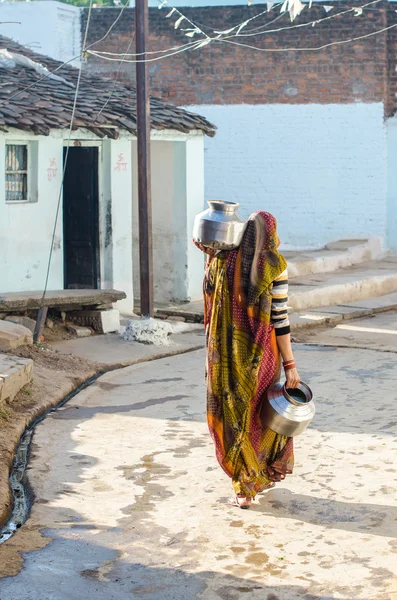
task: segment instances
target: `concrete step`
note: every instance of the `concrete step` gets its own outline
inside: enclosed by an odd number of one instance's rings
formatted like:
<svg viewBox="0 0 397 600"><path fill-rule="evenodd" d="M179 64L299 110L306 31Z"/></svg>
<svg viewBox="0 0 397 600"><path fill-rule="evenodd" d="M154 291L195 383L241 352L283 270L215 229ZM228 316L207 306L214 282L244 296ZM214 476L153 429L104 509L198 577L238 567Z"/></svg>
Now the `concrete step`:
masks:
<svg viewBox="0 0 397 600"><path fill-rule="evenodd" d="M33 362L31 359L27 359L5 354L0 354L0 405L5 401L11 401L21 389L32 380L33 372Z"/></svg>
<svg viewBox="0 0 397 600"><path fill-rule="evenodd" d="M397 254L389 253L381 259L329 273L320 273L307 276L294 278L289 284L289 306L292 313L301 312L310 309L344 306L353 303L364 309L366 299L377 298L397 292ZM156 316L162 318L177 317L184 321L191 322L203 322L203 301L202 300L180 305L173 305L166 307L157 307ZM384 307L386 311L388 305L387 300Z"/></svg>
<svg viewBox="0 0 397 600"><path fill-rule="evenodd" d="M289 305L292 312L300 316L292 319L293 324L302 323L326 322L330 314L343 314L345 318L359 316L363 316L366 309L371 314L374 304L382 310L390 310L396 308L397 278L397 254L388 254L382 260L374 261L332 273L326 273L297 278L293 279L289 287ZM203 322L203 300L180 305L173 305L166 307L157 307L156 316L160 318L178 318L183 321L192 322ZM319 309L320 315L315 312L306 318L305 311Z"/></svg>
<svg viewBox="0 0 397 600"><path fill-rule="evenodd" d="M315 308L322 308L335 305L339 305L392 293L397 291L397 254L388 254L383 259L370 262L331 273L326 273L294 278L290 284L289 293L289 305L293 311L300 311Z"/></svg>
<svg viewBox="0 0 397 600"><path fill-rule="evenodd" d="M364 318L391 311L397 311L397 292L382 296L364 299L349 303L321 308L316 308L295 312L290 315L290 319L291 329L293 333L300 330L322 327L332 325L336 325L341 322L357 319Z"/></svg>
<svg viewBox="0 0 397 600"><path fill-rule="evenodd" d="M377 314L392 311L397 311L397 292L381 296L364 299L349 303L299 311L290 314L290 321L292 334L298 333L303 330L324 327L335 326L343 321L348 321L373 316ZM156 316L167 319L186 321L193 323L203 323L203 302L195 302L184 305L158 309ZM180 325L186 325L184 322Z"/></svg>
<svg viewBox="0 0 397 600"><path fill-rule="evenodd" d="M281 245L280 250L288 261L289 277L291 279L312 274L333 272L342 269L379 259L383 254L380 238L374 237L368 239L356 240L352 239L342 240L329 244L324 248L319 250L305 251L301 251L283 250Z"/></svg>

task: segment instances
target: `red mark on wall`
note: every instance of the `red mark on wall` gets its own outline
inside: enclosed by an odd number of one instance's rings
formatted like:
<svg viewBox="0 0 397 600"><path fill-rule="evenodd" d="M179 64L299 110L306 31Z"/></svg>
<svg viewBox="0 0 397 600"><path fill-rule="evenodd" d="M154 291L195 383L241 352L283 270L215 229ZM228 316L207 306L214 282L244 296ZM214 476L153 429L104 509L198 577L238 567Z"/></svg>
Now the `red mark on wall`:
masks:
<svg viewBox="0 0 397 600"><path fill-rule="evenodd" d="M114 171L119 172L126 172L127 168L127 162L125 161L123 153L119 153L121 154L118 154L118 159L116 164L114 168Z"/></svg>
<svg viewBox="0 0 397 600"><path fill-rule="evenodd" d="M49 182L56 178L56 177L58 170L55 157L54 159L53 157L51 160L50 158L50 164L48 168L47 169L47 177Z"/></svg>

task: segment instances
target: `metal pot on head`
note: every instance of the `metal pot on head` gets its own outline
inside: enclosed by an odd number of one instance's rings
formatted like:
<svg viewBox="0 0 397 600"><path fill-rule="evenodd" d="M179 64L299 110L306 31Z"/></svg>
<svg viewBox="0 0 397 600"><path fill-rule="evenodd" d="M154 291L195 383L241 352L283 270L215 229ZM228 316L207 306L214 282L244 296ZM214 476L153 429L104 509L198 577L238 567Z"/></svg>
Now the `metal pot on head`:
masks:
<svg viewBox="0 0 397 600"><path fill-rule="evenodd" d="M315 407L312 392L308 385L302 382L294 389L287 389L285 384L278 382L269 388L268 392L262 407L261 414L262 422L271 430L279 434L290 437L296 436L302 433L308 426L311 422L315 414Z"/></svg>
<svg viewBox="0 0 397 600"><path fill-rule="evenodd" d="M230 250L236 248L240 245L246 226L246 222L237 213L239 203L230 202L219 200L213 200L208 202L209 208L199 214L195 217L193 233L193 239L204 246L210 248L218 250Z"/></svg>

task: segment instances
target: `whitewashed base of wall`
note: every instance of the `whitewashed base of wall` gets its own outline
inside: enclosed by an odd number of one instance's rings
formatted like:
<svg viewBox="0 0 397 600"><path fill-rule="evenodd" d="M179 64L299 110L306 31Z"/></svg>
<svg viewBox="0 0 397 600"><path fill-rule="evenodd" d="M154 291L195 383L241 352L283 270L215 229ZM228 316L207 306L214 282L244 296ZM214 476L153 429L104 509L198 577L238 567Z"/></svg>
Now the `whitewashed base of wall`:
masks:
<svg viewBox="0 0 397 600"><path fill-rule="evenodd" d="M111 309L107 310L84 310L67 312L67 319L79 325L93 329L97 333L101 334L114 333L120 333L120 312L116 309Z"/></svg>

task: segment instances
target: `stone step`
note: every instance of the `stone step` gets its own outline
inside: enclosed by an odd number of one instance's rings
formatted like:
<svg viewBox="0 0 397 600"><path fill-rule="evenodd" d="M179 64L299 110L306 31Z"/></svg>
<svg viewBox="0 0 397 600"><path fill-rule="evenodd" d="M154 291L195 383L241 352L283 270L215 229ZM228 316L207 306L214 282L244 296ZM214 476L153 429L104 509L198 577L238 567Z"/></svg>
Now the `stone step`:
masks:
<svg viewBox="0 0 397 600"><path fill-rule="evenodd" d="M380 238L372 237L373 238L358 240L353 239L341 240L328 244L324 249L309 251L293 251L280 247L280 251L288 261L289 277L291 279L317 273L327 273L335 271L379 259L383 254Z"/></svg>
<svg viewBox="0 0 397 600"><path fill-rule="evenodd" d="M324 273L294 278L290 284L289 293L289 305L293 311L300 311L315 308L322 308L334 305L339 305L392 293L397 291L397 255L389 254L381 260L370 262L331 273Z"/></svg>
<svg viewBox="0 0 397 600"><path fill-rule="evenodd" d="M363 299L349 303L321 308L317 308L294 312L290 316L291 329L293 333L302 329L316 328L331 325L335 325L342 321L346 321L363 318L390 311L397 311L397 292L393 293L371 298Z"/></svg>
<svg viewBox="0 0 397 600"><path fill-rule="evenodd" d="M29 345L33 343L33 335L31 331L22 325L8 321L0 320L0 351L7 351L15 349L22 345Z"/></svg>
<svg viewBox="0 0 397 600"><path fill-rule="evenodd" d="M0 354L0 404L6 401L10 402L22 388L32 380L33 372L33 362L31 359L27 359L5 354Z"/></svg>
<svg viewBox="0 0 397 600"><path fill-rule="evenodd" d="M373 303L369 299L376 298L382 307L382 297L385 297L384 310L394 309L394 304L390 305L390 296L385 295L397 292L397 254L388 254L382 260L374 261L332 273L326 273L297 278L293 279L289 287L289 305L293 313L301 312L310 309L327 309L327 307L337 307L337 312L350 303L356 303L356 307L363 309L357 313L361 315L367 304L369 308ZM156 316L160 318L174 317L189 322L203 322L203 301L198 301L180 305L173 305L166 307L157 307ZM307 321L323 320L322 318L312 315ZM352 306L347 306L345 313L354 312ZM391 297L395 304L395 296Z"/></svg>

